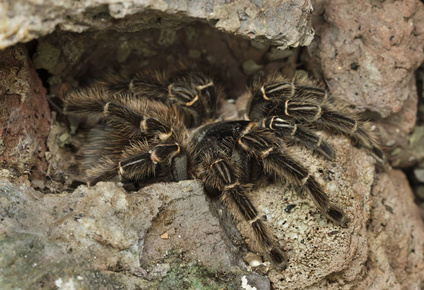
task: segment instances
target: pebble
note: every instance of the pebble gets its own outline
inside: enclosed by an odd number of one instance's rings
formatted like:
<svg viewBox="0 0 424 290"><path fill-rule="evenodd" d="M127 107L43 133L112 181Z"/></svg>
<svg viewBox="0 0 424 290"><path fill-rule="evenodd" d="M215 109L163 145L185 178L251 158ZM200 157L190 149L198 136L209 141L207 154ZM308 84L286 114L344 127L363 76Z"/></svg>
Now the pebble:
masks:
<svg viewBox="0 0 424 290"><path fill-rule="evenodd" d="M287 58L291 55L292 55L293 51L288 49L284 50L282 50L275 48L271 48L271 49L265 56L265 58L269 61L276 61L281 60Z"/></svg>
<svg viewBox="0 0 424 290"><path fill-rule="evenodd" d="M254 73L262 68L262 65L257 64L254 60L250 59L249 59L242 64L242 68L244 72L246 75L250 75L254 74Z"/></svg>
<svg viewBox="0 0 424 290"><path fill-rule="evenodd" d="M424 182L424 168L418 168L414 169L414 174L418 181L422 182L423 184Z"/></svg>
<svg viewBox="0 0 424 290"><path fill-rule="evenodd" d="M399 155L402 151L402 149L398 147L399 148L394 148L396 149L392 150L390 154L393 156Z"/></svg>
<svg viewBox="0 0 424 290"><path fill-rule="evenodd" d="M424 186L418 186L417 191L416 189L416 193L419 198L424 200Z"/></svg>
<svg viewBox="0 0 424 290"><path fill-rule="evenodd" d="M252 47L258 50L261 50L267 47L267 45L263 43L256 41L251 41L250 43L251 47Z"/></svg>
<svg viewBox="0 0 424 290"><path fill-rule="evenodd" d="M394 139L390 140L386 143L387 148L388 147L392 147L391 146L395 145L395 143L396 143Z"/></svg>

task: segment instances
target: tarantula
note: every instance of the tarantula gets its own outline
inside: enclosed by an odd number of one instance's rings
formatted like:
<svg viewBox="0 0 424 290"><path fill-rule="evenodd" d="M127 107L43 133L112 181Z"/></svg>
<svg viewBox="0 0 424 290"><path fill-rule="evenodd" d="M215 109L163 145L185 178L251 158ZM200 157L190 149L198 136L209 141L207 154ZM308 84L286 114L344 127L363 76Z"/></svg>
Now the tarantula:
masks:
<svg viewBox="0 0 424 290"><path fill-rule="evenodd" d="M88 135L84 150L89 186L101 181L117 181L127 184L135 183L141 186L150 183L164 181L176 181L192 178L202 179L207 194L212 197L218 197L250 224L255 238L263 252L275 265L286 268L287 258L278 243L268 231L264 221L248 197L253 175L273 176L287 181L302 191L308 192L316 205L328 219L343 227L350 221L343 210L330 203L322 187L305 167L287 154L285 148L294 144L306 147L331 160L336 156L331 146L315 134L313 130L325 130L347 135L357 144L369 150L377 159L382 160L383 156L376 138L369 129L369 124L361 120L344 105L332 98L328 92L311 81L304 79L293 82L275 74L249 88L248 92L250 96L244 120L218 121L217 111L223 98L223 90L212 78L200 72L185 72L177 74L168 74L155 71L148 71L138 74L134 78L114 77L97 83L91 88L71 93L65 101L65 109L67 113L97 124Z"/></svg>

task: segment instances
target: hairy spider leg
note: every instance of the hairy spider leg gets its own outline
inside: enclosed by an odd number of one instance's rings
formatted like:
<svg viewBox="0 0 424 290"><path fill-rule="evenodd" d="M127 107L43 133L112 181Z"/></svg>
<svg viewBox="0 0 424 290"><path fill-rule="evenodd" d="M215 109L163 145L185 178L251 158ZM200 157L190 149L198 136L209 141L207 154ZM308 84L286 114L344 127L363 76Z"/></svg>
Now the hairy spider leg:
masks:
<svg viewBox="0 0 424 290"><path fill-rule="evenodd" d="M169 75L166 71L152 70L144 70L131 77L127 74L121 72L113 73L108 73L104 80L97 81L96 85L101 86L111 92L128 92L139 96L143 96L161 101L166 100L168 92L169 80Z"/></svg>
<svg viewBox="0 0 424 290"><path fill-rule="evenodd" d="M86 171L88 180L87 183L88 186L93 186L99 182L104 181L116 181L114 182L120 181L118 173L119 171L119 167L118 163L105 156L100 159L96 165L90 168Z"/></svg>
<svg viewBox="0 0 424 290"><path fill-rule="evenodd" d="M111 94L102 88L96 87L92 88L86 89L81 89L73 92L66 96L64 109L66 113L74 115L85 120L88 119L101 119L104 115L104 106L109 102L123 103L131 98L131 95L127 94Z"/></svg>
<svg viewBox="0 0 424 290"><path fill-rule="evenodd" d="M185 120L185 124L187 128L196 127L200 125L203 121L215 117L217 105L222 97L222 89L214 83L212 79L200 72L192 72L179 75L170 79L168 74L157 71L146 70L139 73L132 80L128 80L126 76L113 75L109 76L106 80L98 83L111 92L125 92L134 94L138 98L146 98L168 104L172 104L177 106L184 112Z"/></svg>
<svg viewBox="0 0 424 290"><path fill-rule="evenodd" d="M83 166L87 169L94 165L92 164L97 164L101 158L107 156L107 158L114 162L118 162L121 158L122 151L125 147L130 145L131 139L124 136L117 130L108 126L104 123L100 123L93 128L91 128L84 138L85 140L84 144L81 150L78 155L78 158L81 159Z"/></svg>
<svg viewBox="0 0 424 290"><path fill-rule="evenodd" d="M238 141L239 146L247 152L254 155L257 159L262 161L265 174L272 175L283 178L296 186L303 187L309 192L312 199L321 212L325 215L337 225L346 226L349 220L341 209L331 204L327 196L322 188L312 175L309 174L308 170L299 163L285 154L282 147L276 141L274 135L269 130L262 128L251 122L244 129Z"/></svg>
<svg viewBox="0 0 424 290"><path fill-rule="evenodd" d="M202 167L207 168L201 176L207 193L218 189L220 193L220 199L224 204L250 224L253 231L254 237L259 246L262 250L275 265L284 269L287 267L287 259L275 240L269 232L266 225L253 204L248 197L247 192L251 186L247 184L240 184L240 170L237 163L232 162L229 157L224 158L220 158L219 154L211 155L204 161Z"/></svg>
<svg viewBox="0 0 424 290"><path fill-rule="evenodd" d="M318 105L302 102L288 100L283 104L279 104L280 114L284 113L285 116L290 118L297 122L305 124L311 124L315 126L319 129L332 130L338 133L348 136L361 146L369 150L380 160L384 159L384 155L377 142L377 139L368 128L369 127L368 123L361 120L346 109L337 111L332 109L330 105ZM271 114L277 113L272 110ZM344 113L337 113L341 111Z"/></svg>
<svg viewBox="0 0 424 290"><path fill-rule="evenodd" d="M103 158L98 165L91 168L87 171L89 179L89 185L93 185L101 181L108 181L117 179L123 182L145 182L150 179L156 182L161 181L173 181L172 171L166 168L171 168L175 157L180 154L182 150L180 144L169 142L163 142L153 145L146 142L137 141L133 143L123 151L121 161L115 162L107 158Z"/></svg>
<svg viewBox="0 0 424 290"><path fill-rule="evenodd" d="M71 94L65 99L65 108L67 113L84 118L89 118L104 119L110 127L117 129L125 138L132 139L136 139L152 135L156 135L162 140L167 139L171 133L170 129L171 124L182 125L182 119L175 106L168 106L158 102L143 100L135 100L131 95L123 93L113 95L104 90L98 89L87 89L78 91Z"/></svg>
<svg viewBox="0 0 424 290"><path fill-rule="evenodd" d="M278 77L271 77L263 85L254 87L251 92L252 96L248 108L249 119L257 122L266 117L278 116L291 119L294 123L298 123L317 127L318 129L331 130L344 135L348 136L362 146L372 152L377 159L382 163L384 159L384 154L380 148L376 136L370 131L368 123L362 120L345 106L335 100L322 88L290 82Z"/></svg>
<svg viewBox="0 0 424 290"><path fill-rule="evenodd" d="M197 141L192 156L198 156L195 159L195 166L198 173L197 177L203 180L207 194L213 197L219 196L222 201L242 219L246 220L250 225L256 242L266 256L277 266L281 268L286 268L288 260L276 241L269 232L264 221L253 204L246 193L251 189L251 184L246 184L245 173L247 164L241 160L233 160L233 151L237 151L236 145L236 141L242 129L245 125L247 121L231 121L229 122L220 122L206 125L192 138Z"/></svg>
<svg viewBox="0 0 424 290"><path fill-rule="evenodd" d="M325 157L329 160L335 160L335 153L332 147L320 137L301 125L294 122L290 119L283 116L271 116L263 119L262 124L263 127L268 129L278 136L278 137L282 137L287 144L293 143L297 145L303 146L314 151L315 151Z"/></svg>
<svg viewBox="0 0 424 290"><path fill-rule="evenodd" d="M175 107L169 106L165 106L159 103L154 102L149 104L149 108L145 107L141 108L127 106L110 102L104 106L104 114L108 125L115 129L124 136L130 139L148 138L157 137L163 141L172 137L175 132L173 128L179 126L183 127L182 118L179 118L179 115Z"/></svg>
<svg viewBox="0 0 424 290"><path fill-rule="evenodd" d="M83 150L85 162L87 167L97 162L97 165L88 169L88 179L92 185L100 181L116 180L123 181L143 181L148 178L152 178L157 181L171 181L173 173L177 179L183 179L187 177L186 168L187 158L178 156L174 172L167 172L164 165L170 165L163 161L173 159L181 150L180 143L185 138L184 127L182 116L175 106L153 101L132 99L125 94L119 94L121 102L104 91L96 90L94 96L90 90L86 90L87 97L84 105L88 104L83 114L88 114L90 110L99 116L103 121L91 130L88 135L89 143ZM83 96L73 94L68 100L67 105L76 103Z"/></svg>

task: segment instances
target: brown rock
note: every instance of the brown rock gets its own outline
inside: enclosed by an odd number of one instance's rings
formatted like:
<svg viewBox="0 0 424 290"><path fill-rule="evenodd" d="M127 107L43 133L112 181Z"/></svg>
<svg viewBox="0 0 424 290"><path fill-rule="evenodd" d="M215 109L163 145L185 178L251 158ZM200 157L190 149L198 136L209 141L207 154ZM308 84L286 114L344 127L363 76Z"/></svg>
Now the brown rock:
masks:
<svg viewBox="0 0 424 290"><path fill-rule="evenodd" d="M364 274L364 279L357 284L360 289L368 289L372 288L379 289L387 288L406 289L422 289L424 282L424 226L422 221L407 179L401 171L396 170L378 175L373 190L372 200L373 204L367 233L369 249L369 254L365 266L367 270Z"/></svg>
<svg viewBox="0 0 424 290"><path fill-rule="evenodd" d="M213 270L221 270L228 271L232 266L236 265L235 251L222 229L219 221L212 213L204 194L201 183L197 182L188 181L177 184L158 185L154 187L150 187L141 191L144 195L153 196L158 195L162 199L166 201L166 207L161 206L162 210L157 215L152 218L152 224L144 239L145 247L141 261L142 266L150 268L152 261L158 261L162 260L173 252L177 251L183 254L187 261L197 261ZM169 235L167 239L160 238L163 231Z"/></svg>
<svg viewBox="0 0 424 290"><path fill-rule="evenodd" d="M367 110L378 113L382 116L386 117L401 110L406 99L411 98L416 99L416 92L414 80L414 70L419 66L423 59L423 35L424 24L422 20L424 15L423 4L418 0L371 2L363 0L354 2L345 0L341 1L325 0L313 2L316 17L313 24L316 29L317 38L308 48L309 54L319 67L330 90L336 96L342 98L356 106L359 111Z"/></svg>
<svg viewBox="0 0 424 290"><path fill-rule="evenodd" d="M386 119L380 121L377 126L379 127L379 136L387 157L393 167L402 168L406 168L415 164L418 160L424 158L416 153L414 148L411 148L411 141L409 136L415 125L417 113L417 105L418 101L415 93L414 95L407 99L404 104L401 111L392 115Z"/></svg>
<svg viewBox="0 0 424 290"><path fill-rule="evenodd" d="M33 178L44 176L48 166L44 155L46 151L46 147L45 143L49 132L50 110L46 98L46 91L39 78L24 46L19 45L0 52L0 101L1 105L0 112L0 161L4 167L10 168L12 176L18 176L31 173Z"/></svg>

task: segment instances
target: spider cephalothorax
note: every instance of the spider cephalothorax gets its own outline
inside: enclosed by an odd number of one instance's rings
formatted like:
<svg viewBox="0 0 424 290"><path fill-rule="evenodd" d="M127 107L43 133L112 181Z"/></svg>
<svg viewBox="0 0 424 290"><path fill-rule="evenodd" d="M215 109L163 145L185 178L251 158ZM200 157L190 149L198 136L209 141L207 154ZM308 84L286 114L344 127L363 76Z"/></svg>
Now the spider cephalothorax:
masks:
<svg viewBox="0 0 424 290"><path fill-rule="evenodd" d="M82 119L92 119L97 122L89 134L83 149L89 184L93 185L100 181L119 181L123 183L136 183L142 186L149 183L164 181L177 181L190 178L197 178L203 181L206 191L212 197L218 197L250 224L254 237L265 255L276 265L284 268L287 264L287 259L279 244L268 231L266 224L247 195L251 187L252 173L284 179L303 192L307 192L323 214L337 225L346 226L349 220L343 210L330 203L322 187L302 164L292 158L287 152L286 147L295 144L304 146L332 160L336 157L333 148L313 132L317 129L330 131L346 135L381 159L383 155L374 136L368 128L368 123L362 121L344 105L332 99L328 92L309 81L290 82L279 76L272 76L250 88L246 120L217 121L217 110L222 98L222 90L210 77L198 72L188 72L173 75L152 71L139 73L135 78L114 77L102 82L97 82L94 88L74 92L66 98L65 107L67 112Z"/></svg>

